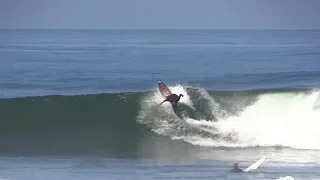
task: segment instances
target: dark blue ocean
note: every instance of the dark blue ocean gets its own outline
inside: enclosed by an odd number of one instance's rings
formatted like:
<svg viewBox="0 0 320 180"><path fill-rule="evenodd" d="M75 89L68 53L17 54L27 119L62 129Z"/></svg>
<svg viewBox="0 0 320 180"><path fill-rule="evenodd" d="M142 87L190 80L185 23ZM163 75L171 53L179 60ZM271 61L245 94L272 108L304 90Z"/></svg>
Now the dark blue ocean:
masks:
<svg viewBox="0 0 320 180"><path fill-rule="evenodd" d="M44 179L70 180L75 179L238 179L289 180L320 179L320 129L320 30L33 30L0 30L0 179L12 180L25 179L31 180ZM157 80L162 80L173 93L184 94L176 110L169 103L159 104L163 99L157 87ZM240 168L244 169L263 156L267 157L262 166L252 173L233 174L229 172L234 162L239 162Z"/></svg>

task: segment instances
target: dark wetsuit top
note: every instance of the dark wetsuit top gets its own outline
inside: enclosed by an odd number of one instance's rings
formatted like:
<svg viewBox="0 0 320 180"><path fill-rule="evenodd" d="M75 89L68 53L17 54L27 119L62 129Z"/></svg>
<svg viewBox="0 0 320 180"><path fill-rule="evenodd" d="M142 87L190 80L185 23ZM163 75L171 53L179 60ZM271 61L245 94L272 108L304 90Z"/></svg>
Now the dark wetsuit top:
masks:
<svg viewBox="0 0 320 180"><path fill-rule="evenodd" d="M237 168L239 169L233 169L229 171L231 172L238 173L242 173L243 171L244 170Z"/></svg>

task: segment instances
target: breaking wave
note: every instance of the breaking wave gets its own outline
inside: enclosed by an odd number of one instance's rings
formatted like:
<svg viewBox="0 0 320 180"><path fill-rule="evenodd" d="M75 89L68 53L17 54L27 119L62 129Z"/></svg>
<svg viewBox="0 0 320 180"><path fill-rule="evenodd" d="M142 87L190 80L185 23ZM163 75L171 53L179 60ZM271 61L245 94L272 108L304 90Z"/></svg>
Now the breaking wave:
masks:
<svg viewBox="0 0 320 180"><path fill-rule="evenodd" d="M155 133L169 137L172 139L180 139L197 146L228 147L251 147L264 146L289 147L299 149L320 149L320 132L318 128L320 125L320 110L313 107L319 95L319 91L315 90L303 91L273 91L251 92L212 92L210 93L203 89L199 89L178 85L171 87L173 91L178 94L185 94L181 101L180 105L177 109L173 109L169 102L159 107L159 103L163 99L157 90L145 96L141 101L141 107L138 118L138 122L147 125Z"/></svg>
<svg viewBox="0 0 320 180"><path fill-rule="evenodd" d="M184 94L179 105L174 109L168 102L158 105L163 99L156 87L151 92L120 93L63 96L59 95L0 99L0 141L2 145L0 149L0 154L79 154L123 156L139 156L143 153L150 153L151 149L165 148L169 149L213 147L238 148L263 146L274 147L289 147L297 149L320 149L320 133L319 129L320 109L313 107L319 95L319 90L269 90L230 92L207 91L203 89L178 85L169 86L174 93ZM151 142L155 146L150 146Z"/></svg>

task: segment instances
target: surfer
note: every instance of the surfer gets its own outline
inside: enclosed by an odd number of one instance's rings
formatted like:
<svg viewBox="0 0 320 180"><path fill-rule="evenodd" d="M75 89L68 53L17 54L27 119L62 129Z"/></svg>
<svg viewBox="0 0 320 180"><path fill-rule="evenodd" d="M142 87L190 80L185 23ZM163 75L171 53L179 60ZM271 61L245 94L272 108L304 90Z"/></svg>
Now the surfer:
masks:
<svg viewBox="0 0 320 180"><path fill-rule="evenodd" d="M172 95L167 96L165 100L160 103L160 105L165 102L168 101L172 103L174 105L176 105L180 99L180 98L184 96L181 94L179 96L175 94L170 94Z"/></svg>
<svg viewBox="0 0 320 180"><path fill-rule="evenodd" d="M237 163L234 163L233 165L233 169L230 170L230 172L241 173L243 172L243 170L239 168Z"/></svg>
<svg viewBox="0 0 320 180"><path fill-rule="evenodd" d="M166 100L163 100L160 104L160 105L165 102L167 101L174 105L178 105L177 104L179 101L182 96L183 98L183 96L181 93L179 96L176 94L171 93L171 92L167 86L160 80L159 79L158 84L159 90L161 94L165 99Z"/></svg>

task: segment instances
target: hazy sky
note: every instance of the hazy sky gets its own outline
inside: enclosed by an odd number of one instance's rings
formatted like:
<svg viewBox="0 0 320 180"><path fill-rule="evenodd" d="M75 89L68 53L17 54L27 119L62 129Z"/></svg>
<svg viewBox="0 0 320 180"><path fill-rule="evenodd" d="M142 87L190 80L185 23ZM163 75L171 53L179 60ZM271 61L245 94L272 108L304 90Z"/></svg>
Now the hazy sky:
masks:
<svg viewBox="0 0 320 180"><path fill-rule="evenodd" d="M253 29L257 28L262 29L320 29L320 0L0 0L0 28L52 28L56 29L63 28L108 29L159 29L200 29Z"/></svg>

